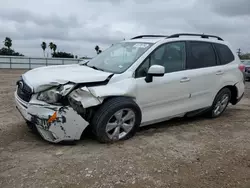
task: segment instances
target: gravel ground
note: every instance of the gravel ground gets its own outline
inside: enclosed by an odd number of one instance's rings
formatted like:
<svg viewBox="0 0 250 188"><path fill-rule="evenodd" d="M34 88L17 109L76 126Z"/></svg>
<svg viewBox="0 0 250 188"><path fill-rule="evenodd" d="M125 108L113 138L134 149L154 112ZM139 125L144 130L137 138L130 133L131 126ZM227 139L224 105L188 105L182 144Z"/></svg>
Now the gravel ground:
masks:
<svg viewBox="0 0 250 188"><path fill-rule="evenodd" d="M143 129L133 138L124 142L108 145L99 143L90 137L85 138L72 146L50 144L28 130L23 120L15 108L13 94L16 81L23 71L17 70L0 70L0 100L1 104L0 115L1 120L0 125L0 188L26 187L45 188L75 188L86 187L90 188L105 187L127 187L132 188L163 187L180 188L184 187L201 188L221 188L225 187L236 188L250 188L250 112L250 82L248 82L245 96L237 106L230 106L220 118L211 120L200 117L188 119L173 120L148 127Z"/></svg>

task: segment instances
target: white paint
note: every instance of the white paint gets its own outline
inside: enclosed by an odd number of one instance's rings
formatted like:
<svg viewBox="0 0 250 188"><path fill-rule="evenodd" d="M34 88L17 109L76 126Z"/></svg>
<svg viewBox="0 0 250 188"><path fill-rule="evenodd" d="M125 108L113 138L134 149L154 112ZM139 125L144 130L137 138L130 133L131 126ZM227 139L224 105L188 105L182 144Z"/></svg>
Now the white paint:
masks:
<svg viewBox="0 0 250 188"><path fill-rule="evenodd" d="M96 106L102 103L103 99L103 98L96 97L92 95L90 91L89 92L88 88L84 87L84 88L74 90L74 91L70 93L69 97L72 97L74 100L79 101L80 101L83 107L86 108L94 106Z"/></svg>
<svg viewBox="0 0 250 188"><path fill-rule="evenodd" d="M203 39L196 37L181 37L168 39L156 40L154 45L147 51L130 67L124 73L116 74L112 77L107 85L84 87L78 89L72 92L69 96L80 102L85 108L100 105L106 97L125 96L133 98L140 108L142 112L142 120L141 125L145 125L156 122L159 122L172 117L181 117L188 112L202 108L210 107L216 95L223 87L236 85L238 92L238 98L244 92L243 75L238 68L240 61L236 53L234 53L235 61L226 65L196 69L179 71L165 74L160 77L154 77L152 82L147 83L144 78L134 78L135 71L152 51L160 45L166 43L176 41L185 40L208 41L208 39ZM37 92L42 89L56 85L65 84L69 82L80 83L89 83L93 82L104 81L111 73L95 70L85 66L73 65L67 66L54 66L35 69L28 72L23 75L24 80ZM88 123L71 109L64 114L68 120L64 127L71 139L78 140L83 130L87 127ZM42 107L40 102L34 99L35 94L28 105L28 111L41 116L51 114L47 109L44 103ZM59 140L67 139L56 126L49 130L49 131L57 136ZM127 42L146 42L153 39L138 39ZM158 67L151 71L161 73L162 69ZM217 40L210 40L217 43L227 44L226 42ZM50 133L44 133L44 129L40 129L41 134L48 136ZM38 104L40 104L39 109L33 109ZM24 108L22 113L25 117L26 112ZM67 85L66 88L73 87Z"/></svg>
<svg viewBox="0 0 250 188"><path fill-rule="evenodd" d="M79 140L83 131L87 127L89 123L87 122L71 108L70 107L66 109L65 108L65 112L59 110L63 107L61 106L48 105L43 105L43 102L41 103L34 104L34 101L36 101L35 97L33 95L33 103L28 103L24 101L23 101L18 97L16 93L15 92L16 105L22 115L27 121L31 121L32 116L35 116L39 118L38 121L39 123L34 125L37 127L37 128L42 137L47 141L56 143L62 141L71 140L69 141L75 140ZM51 116L55 113L53 112L57 112L57 117L61 120L63 115L67 121L65 123L61 122L53 122L49 128L46 122L39 121L42 119L48 120L50 115Z"/></svg>
<svg viewBox="0 0 250 188"><path fill-rule="evenodd" d="M89 67L81 65L75 64L73 65L67 65L53 66L43 67L31 70L22 75L23 78L27 83L29 85L33 88L34 92L38 92L42 90L38 88L40 87L47 86L54 86L62 84L65 84L69 82L78 83L87 83L91 82L104 81L108 76L112 74L112 73L105 72L93 69Z"/></svg>
<svg viewBox="0 0 250 188"><path fill-rule="evenodd" d="M150 67L148 71L149 74L164 74L165 72L165 67L164 67L160 65L154 65Z"/></svg>

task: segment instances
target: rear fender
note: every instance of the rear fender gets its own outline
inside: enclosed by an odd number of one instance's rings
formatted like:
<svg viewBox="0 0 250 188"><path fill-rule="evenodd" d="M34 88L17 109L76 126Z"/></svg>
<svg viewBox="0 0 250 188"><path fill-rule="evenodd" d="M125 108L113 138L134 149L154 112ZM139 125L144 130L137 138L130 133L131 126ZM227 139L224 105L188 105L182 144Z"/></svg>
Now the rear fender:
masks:
<svg viewBox="0 0 250 188"><path fill-rule="evenodd" d="M239 82L236 84L235 85L237 89L237 99L241 97L243 94L245 89L245 85L243 81L242 81L240 82Z"/></svg>

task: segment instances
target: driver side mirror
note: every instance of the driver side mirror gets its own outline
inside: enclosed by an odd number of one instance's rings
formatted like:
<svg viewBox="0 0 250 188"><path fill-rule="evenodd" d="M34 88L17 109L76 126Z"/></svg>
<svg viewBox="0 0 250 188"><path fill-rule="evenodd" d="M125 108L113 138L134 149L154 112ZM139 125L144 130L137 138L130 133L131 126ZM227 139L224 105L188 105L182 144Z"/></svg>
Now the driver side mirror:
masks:
<svg viewBox="0 0 250 188"><path fill-rule="evenodd" d="M145 79L146 82L148 83L153 81L153 77L160 77L164 76L165 72L165 67L164 67L160 65L152 65L148 70L147 75Z"/></svg>

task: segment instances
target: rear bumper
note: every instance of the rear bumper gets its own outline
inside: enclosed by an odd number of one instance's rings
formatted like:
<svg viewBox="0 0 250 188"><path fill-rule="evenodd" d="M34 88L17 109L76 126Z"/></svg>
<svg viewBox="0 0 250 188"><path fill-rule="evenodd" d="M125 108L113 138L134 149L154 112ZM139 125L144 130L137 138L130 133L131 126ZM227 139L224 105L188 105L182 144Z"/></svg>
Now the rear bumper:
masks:
<svg viewBox="0 0 250 188"><path fill-rule="evenodd" d="M66 141L79 140L83 131L87 127L89 123L87 122L70 107L66 106L60 106L46 105L46 106L39 104L33 104L35 103L30 104L24 101L18 97L15 91L15 97L16 107L22 116L26 121L30 122L35 125L40 135L46 140L50 142L57 143L62 141ZM55 120L51 122L48 122L49 118L56 112L57 115Z"/></svg>
<svg viewBox="0 0 250 188"><path fill-rule="evenodd" d="M237 99L235 104L239 103L243 97L244 95L244 93Z"/></svg>
<svg viewBox="0 0 250 188"><path fill-rule="evenodd" d="M237 89L237 98L238 100L241 96L242 98L242 94L243 95L245 90L245 86L244 79L243 80L239 82L236 84L235 85Z"/></svg>
<svg viewBox="0 0 250 188"><path fill-rule="evenodd" d="M235 85L236 89L237 87L237 97L236 97L231 101L232 105L236 105L239 101L240 102L244 95L245 89L245 84L243 79L242 81L241 81L236 84Z"/></svg>

